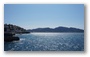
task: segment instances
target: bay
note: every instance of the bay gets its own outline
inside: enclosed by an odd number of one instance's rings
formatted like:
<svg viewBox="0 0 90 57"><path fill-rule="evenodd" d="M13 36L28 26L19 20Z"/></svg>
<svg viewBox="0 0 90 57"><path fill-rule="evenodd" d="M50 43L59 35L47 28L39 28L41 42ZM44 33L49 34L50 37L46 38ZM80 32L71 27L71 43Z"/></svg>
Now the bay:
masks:
<svg viewBox="0 0 90 57"><path fill-rule="evenodd" d="M5 42L4 45L4 50L7 51L84 51L84 33L32 33L28 34L18 34L14 36L18 36L20 39L20 41L9 42Z"/></svg>

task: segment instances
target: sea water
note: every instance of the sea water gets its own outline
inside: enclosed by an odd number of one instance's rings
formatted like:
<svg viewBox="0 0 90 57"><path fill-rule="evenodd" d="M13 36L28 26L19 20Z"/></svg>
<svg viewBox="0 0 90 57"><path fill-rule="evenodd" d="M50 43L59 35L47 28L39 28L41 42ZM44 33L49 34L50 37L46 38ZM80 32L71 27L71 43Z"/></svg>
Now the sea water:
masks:
<svg viewBox="0 0 90 57"><path fill-rule="evenodd" d="M15 35L17 36L21 39L19 41L9 42L4 42L4 50L7 51L84 51L84 33L32 33L28 34L19 34Z"/></svg>

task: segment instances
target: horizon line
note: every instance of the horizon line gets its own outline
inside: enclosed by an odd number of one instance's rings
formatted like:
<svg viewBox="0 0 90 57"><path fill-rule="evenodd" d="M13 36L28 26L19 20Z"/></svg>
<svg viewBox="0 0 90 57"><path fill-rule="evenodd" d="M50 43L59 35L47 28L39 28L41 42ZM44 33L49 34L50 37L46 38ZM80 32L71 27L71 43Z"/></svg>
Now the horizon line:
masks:
<svg viewBox="0 0 90 57"><path fill-rule="evenodd" d="M33 28L30 30L34 29L43 28L50 28L55 29L53 28L61 27L72 28L80 29L85 30L82 28L77 27L65 26L57 26L53 27L41 27ZM27 30L31 29L29 28L25 28L19 25L16 25L17 26L21 27ZM9 23L3 23L9 25L10 24L10 25L14 25L16 24L11 24L10 23L8 24Z"/></svg>

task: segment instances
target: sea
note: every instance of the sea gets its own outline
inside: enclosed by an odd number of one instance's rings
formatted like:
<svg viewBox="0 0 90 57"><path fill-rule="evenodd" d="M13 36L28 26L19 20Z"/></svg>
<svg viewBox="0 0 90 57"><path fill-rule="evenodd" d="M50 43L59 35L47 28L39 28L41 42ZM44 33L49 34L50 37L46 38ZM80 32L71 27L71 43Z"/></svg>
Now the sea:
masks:
<svg viewBox="0 0 90 57"><path fill-rule="evenodd" d="M30 33L28 34L18 34L14 35L17 36L21 39L18 41L8 42L4 42L4 51L84 51L84 33Z"/></svg>

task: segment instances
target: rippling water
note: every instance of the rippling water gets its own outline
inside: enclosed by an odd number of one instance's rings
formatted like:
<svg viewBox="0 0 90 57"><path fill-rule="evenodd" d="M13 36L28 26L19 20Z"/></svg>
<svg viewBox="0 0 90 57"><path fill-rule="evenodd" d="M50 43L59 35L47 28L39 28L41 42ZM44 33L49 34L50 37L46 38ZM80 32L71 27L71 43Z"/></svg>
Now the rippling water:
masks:
<svg viewBox="0 0 90 57"><path fill-rule="evenodd" d="M83 51L84 49L84 33L32 33L28 34L23 34L19 35L21 34L15 35L19 37L20 37L20 41L9 42L5 42L4 45L4 50L7 51Z"/></svg>

